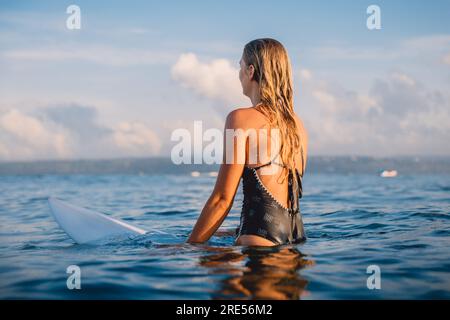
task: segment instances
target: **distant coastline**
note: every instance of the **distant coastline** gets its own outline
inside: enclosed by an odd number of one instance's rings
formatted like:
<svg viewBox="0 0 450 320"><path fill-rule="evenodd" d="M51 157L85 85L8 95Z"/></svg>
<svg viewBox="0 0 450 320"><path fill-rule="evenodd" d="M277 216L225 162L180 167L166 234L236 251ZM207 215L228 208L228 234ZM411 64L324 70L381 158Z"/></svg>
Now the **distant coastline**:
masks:
<svg viewBox="0 0 450 320"><path fill-rule="evenodd" d="M188 174L193 171L204 172L218 171L220 165L192 164L174 165L169 157L152 157L150 158L133 158L99 159L61 160L45 160L22 162L0 162L0 175L23 175L64 174L184 174ZM384 170L397 170L399 175L422 174L450 174L450 156L399 156L386 158L365 156L309 156L306 174L328 173L345 174L373 174L378 175Z"/></svg>

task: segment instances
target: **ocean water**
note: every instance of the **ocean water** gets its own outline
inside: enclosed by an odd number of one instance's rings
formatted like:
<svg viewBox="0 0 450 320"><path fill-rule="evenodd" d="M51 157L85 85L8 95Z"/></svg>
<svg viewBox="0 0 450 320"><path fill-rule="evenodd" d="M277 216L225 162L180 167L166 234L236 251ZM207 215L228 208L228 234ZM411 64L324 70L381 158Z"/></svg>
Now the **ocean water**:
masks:
<svg viewBox="0 0 450 320"><path fill-rule="evenodd" d="M185 241L213 187L216 178L203 172L196 178L189 173L93 174L5 174L0 176L0 299L357 299L450 299L450 175L446 173L400 173L396 178L381 178L378 171L351 173L348 169L344 173L312 171L304 176L304 196L300 203L308 240L302 244L269 248L234 247L232 232L238 225L242 196L240 187L233 208L217 234L207 243L199 245L186 245ZM99 245L77 245L62 231L51 217L47 201L48 196L54 196L75 204L106 213L145 229L159 230L168 233L151 232L145 235ZM68 276L66 270L72 264L81 268L81 290L68 290L66 283ZM367 286L367 267L376 264L380 269L381 288L369 290Z"/></svg>

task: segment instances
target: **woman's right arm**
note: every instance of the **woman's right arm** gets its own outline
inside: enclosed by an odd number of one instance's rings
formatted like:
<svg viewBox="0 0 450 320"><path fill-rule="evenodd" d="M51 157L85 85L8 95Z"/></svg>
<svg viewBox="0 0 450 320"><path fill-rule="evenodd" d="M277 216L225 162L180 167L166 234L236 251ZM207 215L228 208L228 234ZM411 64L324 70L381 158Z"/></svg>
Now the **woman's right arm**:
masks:
<svg viewBox="0 0 450 320"><path fill-rule="evenodd" d="M232 206L235 195L241 178L245 163L238 163L237 158L239 153L244 152L245 156L245 142L243 145L234 140L234 158L231 164L226 163L226 133L224 136L224 160L221 165L214 189L211 195L207 201L199 217L187 242L192 243L201 243L208 240L220 226L227 215ZM237 111L234 111L228 115L224 130L231 129L238 129L241 125L240 121L241 117Z"/></svg>

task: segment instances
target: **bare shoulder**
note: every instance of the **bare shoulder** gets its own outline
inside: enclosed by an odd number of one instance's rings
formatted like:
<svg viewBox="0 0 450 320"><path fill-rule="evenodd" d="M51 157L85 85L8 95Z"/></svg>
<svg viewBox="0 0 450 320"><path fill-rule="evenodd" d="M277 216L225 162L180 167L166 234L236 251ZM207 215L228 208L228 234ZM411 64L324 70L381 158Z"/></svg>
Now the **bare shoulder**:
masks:
<svg viewBox="0 0 450 320"><path fill-rule="evenodd" d="M255 114L253 113L258 112L253 109L254 108L248 107L241 107L243 108L238 108L232 111L227 115L226 122L226 127L229 128L245 128L250 127L252 126Z"/></svg>

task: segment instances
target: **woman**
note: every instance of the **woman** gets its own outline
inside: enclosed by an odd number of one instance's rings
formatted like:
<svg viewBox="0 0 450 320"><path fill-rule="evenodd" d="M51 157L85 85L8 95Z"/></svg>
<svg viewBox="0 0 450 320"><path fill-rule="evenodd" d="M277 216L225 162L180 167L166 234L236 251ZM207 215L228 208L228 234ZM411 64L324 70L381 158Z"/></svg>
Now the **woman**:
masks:
<svg viewBox="0 0 450 320"><path fill-rule="evenodd" d="M236 245L255 246L272 246L303 241L305 237L299 206L299 199L302 195L302 178L306 167L307 149L307 134L302 122L293 111L293 91L291 67L288 55L281 43L273 39L265 38L251 41L245 46L240 62L239 78L243 89L243 94L250 98L252 106L247 108L240 108L231 112L226 119L225 130L241 130L245 136L245 144L233 142L232 149L233 153L232 162L225 161L221 166L213 192L206 203L190 236L187 241L191 243L201 243L208 240L216 231L222 223L232 206L235 194L242 177L244 196L240 224L236 232ZM250 135L251 129L267 133L267 139L263 139L264 135L256 137L258 154L256 161L251 161ZM270 139L269 134L274 129L279 131L279 148L276 148L277 140ZM260 155L262 151L272 155L271 147L277 150L276 157L265 158ZM236 161L239 154L245 154L245 161ZM225 142L224 158L230 146ZM264 141L269 141L265 146ZM267 150L262 150L266 145Z"/></svg>

